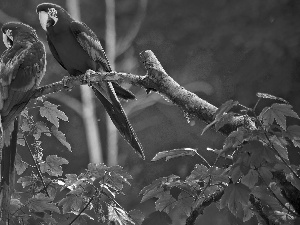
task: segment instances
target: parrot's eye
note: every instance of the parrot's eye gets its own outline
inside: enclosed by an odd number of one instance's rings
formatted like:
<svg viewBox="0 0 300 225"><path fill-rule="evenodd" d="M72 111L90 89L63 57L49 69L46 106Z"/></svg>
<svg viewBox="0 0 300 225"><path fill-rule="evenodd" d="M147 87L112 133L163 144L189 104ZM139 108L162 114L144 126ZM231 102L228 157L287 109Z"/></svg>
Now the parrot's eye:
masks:
<svg viewBox="0 0 300 225"><path fill-rule="evenodd" d="M57 15L57 10L53 8L49 8L51 9L48 9L48 15L50 19L51 17L52 21L53 19L52 24L49 24L53 26L57 23L58 20Z"/></svg>
<svg viewBox="0 0 300 225"><path fill-rule="evenodd" d="M6 33L3 33L3 41L6 47L9 48L13 45L13 41L12 30L8 29L4 32Z"/></svg>

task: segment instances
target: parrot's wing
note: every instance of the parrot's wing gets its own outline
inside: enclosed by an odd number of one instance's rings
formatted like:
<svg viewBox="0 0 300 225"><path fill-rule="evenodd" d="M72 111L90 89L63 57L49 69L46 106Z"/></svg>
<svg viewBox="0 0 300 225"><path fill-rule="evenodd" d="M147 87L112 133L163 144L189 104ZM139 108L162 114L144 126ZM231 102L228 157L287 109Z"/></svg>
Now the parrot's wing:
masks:
<svg viewBox="0 0 300 225"><path fill-rule="evenodd" d="M72 32L75 37L81 46L96 63L100 63L101 66L103 71L108 72L112 71L110 65L103 48L100 42L97 37L91 29L85 24L81 22L75 21L73 21L70 26Z"/></svg>
<svg viewBox="0 0 300 225"><path fill-rule="evenodd" d="M100 82L93 85L93 89L97 97L101 102L104 106L111 119L120 133L124 138L135 150L142 158L144 158L144 154L140 143L137 136L132 127L121 105L111 82ZM83 49L87 52L91 59L97 63L100 67L100 71L104 71L108 72L112 71L105 53L102 46L100 42L96 36L84 23L73 21L70 26L72 32L75 37Z"/></svg>
<svg viewBox="0 0 300 225"><path fill-rule="evenodd" d="M45 58L45 52L43 44L40 42L36 42L31 45L18 51L12 56L9 52L6 54L5 59L9 59L6 56L10 55L12 57L7 61L1 66L1 85L0 89L1 97L0 111L1 111L3 127L10 122L25 108L29 101L35 89L39 84L45 72L46 63ZM17 48L18 46L14 47Z"/></svg>
<svg viewBox="0 0 300 225"><path fill-rule="evenodd" d="M48 45L53 56L62 67L66 70L67 70L64 65L62 61L59 56L59 55L56 50L55 47L48 36L47 34L47 39Z"/></svg>

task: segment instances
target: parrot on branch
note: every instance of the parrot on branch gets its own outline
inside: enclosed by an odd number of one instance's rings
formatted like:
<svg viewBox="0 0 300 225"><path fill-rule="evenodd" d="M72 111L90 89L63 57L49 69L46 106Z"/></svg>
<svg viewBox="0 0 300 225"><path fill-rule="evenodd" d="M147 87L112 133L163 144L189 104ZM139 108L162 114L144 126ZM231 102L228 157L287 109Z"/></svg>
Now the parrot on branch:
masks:
<svg viewBox="0 0 300 225"><path fill-rule="evenodd" d="M0 60L0 98L1 134L1 144L0 149L2 149L1 168L1 181L0 192L3 196L3 192L8 189L13 182L14 164L17 144L18 122L20 114L25 108L29 102L35 90L39 85L45 73L46 65L46 57L45 48L42 42L40 42L34 29L28 25L18 22L10 22L3 25L1 29L3 36L3 42L7 48L2 54Z"/></svg>
<svg viewBox="0 0 300 225"><path fill-rule="evenodd" d="M90 70L101 72L111 72L112 70L103 48L97 37L91 29L84 23L74 20L67 11L58 5L50 3L43 3L38 5L36 10L39 15L40 24L46 32L49 47L54 57L63 68L67 70L70 76L77 76L85 73ZM123 137L144 160L144 153L140 142L127 117L117 96L118 96L124 99L135 99L135 97L130 91L123 89L117 82L100 82L92 84L92 88L96 96L104 106L112 121Z"/></svg>

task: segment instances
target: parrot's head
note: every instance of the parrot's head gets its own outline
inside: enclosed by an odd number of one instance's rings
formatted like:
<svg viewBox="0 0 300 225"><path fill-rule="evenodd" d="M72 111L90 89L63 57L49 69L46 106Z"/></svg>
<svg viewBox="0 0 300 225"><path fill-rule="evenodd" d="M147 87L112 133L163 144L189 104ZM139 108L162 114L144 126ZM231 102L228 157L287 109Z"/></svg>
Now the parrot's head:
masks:
<svg viewBox="0 0 300 225"><path fill-rule="evenodd" d="M37 36L36 32L33 28L28 25L24 24L20 22L8 22L2 26L1 30L3 34L3 41L6 47L8 48L12 47L15 41L19 41L36 40L38 39Z"/></svg>
<svg viewBox="0 0 300 225"><path fill-rule="evenodd" d="M36 11L37 12L39 16L39 20L42 27L46 32L50 27L54 28L58 28L64 29L63 24L71 20L71 18L68 12L60 6L52 3L42 3L37 6Z"/></svg>

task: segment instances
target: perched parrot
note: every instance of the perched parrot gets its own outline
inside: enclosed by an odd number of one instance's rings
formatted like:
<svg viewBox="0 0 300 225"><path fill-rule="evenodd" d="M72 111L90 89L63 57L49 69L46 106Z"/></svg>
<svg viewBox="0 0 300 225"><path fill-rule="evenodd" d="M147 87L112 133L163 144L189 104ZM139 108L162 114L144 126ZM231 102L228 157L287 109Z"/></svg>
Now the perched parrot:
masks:
<svg viewBox="0 0 300 225"><path fill-rule="evenodd" d="M108 60L100 42L95 34L86 24L74 20L67 11L58 5L50 3L42 3L37 6L37 11L42 28L46 31L48 44L51 51L54 57L64 69L66 69L71 76L77 76L83 74L88 70L104 72L111 72L112 70ZM93 84L92 88L96 96L101 102L105 108L111 119L120 133L139 155L144 159L144 154L140 143L123 109L117 96L127 99L135 99L134 95L130 92L124 89L115 82L98 82L97 84Z"/></svg>
<svg viewBox="0 0 300 225"><path fill-rule="evenodd" d="M39 41L35 30L31 27L25 24L17 22L10 22L3 25L1 29L3 34L3 42L7 48L1 56L0 63L0 104L1 126L1 144L0 148L2 148L1 169L1 187L0 191L2 191L4 186L9 186L12 182L14 167L14 163L16 152L18 125L18 119L20 114L29 102L32 95L42 79L45 72L46 64L46 55L44 45Z"/></svg>

